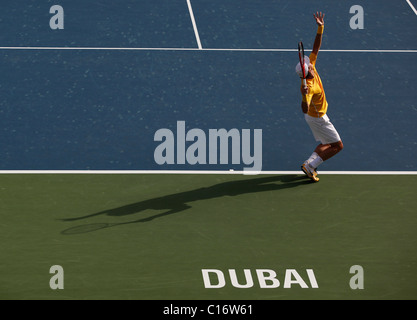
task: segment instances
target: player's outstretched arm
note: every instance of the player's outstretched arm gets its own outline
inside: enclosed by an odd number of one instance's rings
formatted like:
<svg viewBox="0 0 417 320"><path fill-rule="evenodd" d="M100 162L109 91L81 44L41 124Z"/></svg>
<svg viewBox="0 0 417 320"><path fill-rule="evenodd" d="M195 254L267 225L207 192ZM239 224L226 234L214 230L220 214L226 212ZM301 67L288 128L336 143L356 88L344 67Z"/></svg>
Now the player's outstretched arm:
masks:
<svg viewBox="0 0 417 320"><path fill-rule="evenodd" d="M316 54L317 55L320 49L322 41L322 37L324 29L324 13L320 12L321 13L317 12L314 14L313 15L314 17L318 26L318 28L314 43L312 52Z"/></svg>

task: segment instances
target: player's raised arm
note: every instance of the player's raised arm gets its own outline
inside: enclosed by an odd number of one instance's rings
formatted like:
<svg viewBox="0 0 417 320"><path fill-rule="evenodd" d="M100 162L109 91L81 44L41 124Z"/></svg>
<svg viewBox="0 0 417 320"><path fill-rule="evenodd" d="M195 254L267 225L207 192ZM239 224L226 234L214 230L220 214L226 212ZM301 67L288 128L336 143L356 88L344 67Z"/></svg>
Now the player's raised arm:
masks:
<svg viewBox="0 0 417 320"><path fill-rule="evenodd" d="M322 41L322 37L324 29L324 13L320 12L316 12L316 14L313 14L314 17L318 26L318 28L314 43L312 52L317 55L320 49Z"/></svg>

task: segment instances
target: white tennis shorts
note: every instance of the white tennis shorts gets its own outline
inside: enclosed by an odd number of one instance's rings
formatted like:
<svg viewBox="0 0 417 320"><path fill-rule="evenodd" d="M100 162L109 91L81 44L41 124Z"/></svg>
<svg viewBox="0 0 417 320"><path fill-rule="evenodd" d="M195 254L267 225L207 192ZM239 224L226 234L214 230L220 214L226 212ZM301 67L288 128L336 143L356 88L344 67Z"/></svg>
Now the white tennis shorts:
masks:
<svg viewBox="0 0 417 320"><path fill-rule="evenodd" d="M319 118L312 117L305 113L305 119L310 127L315 139L323 144L329 144L337 142L341 140L340 136L334 126L330 121L329 117L325 114L323 117Z"/></svg>

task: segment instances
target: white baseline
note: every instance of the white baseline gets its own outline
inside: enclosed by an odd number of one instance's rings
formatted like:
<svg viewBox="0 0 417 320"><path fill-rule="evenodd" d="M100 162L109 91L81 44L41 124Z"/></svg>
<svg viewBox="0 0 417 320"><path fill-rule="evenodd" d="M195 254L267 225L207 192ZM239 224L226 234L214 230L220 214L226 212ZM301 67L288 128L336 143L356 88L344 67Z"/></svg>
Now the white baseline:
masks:
<svg viewBox="0 0 417 320"><path fill-rule="evenodd" d="M298 49L272 48L267 48L263 49L259 48L192 48L152 48L150 47L146 48L124 47L0 47L0 50L63 50L61 51L70 50L101 51L197 51L242 52L298 52ZM417 53L417 49L346 49L348 50L340 49L321 49L320 52L329 52L352 53ZM310 49L306 49L308 52Z"/></svg>
<svg viewBox="0 0 417 320"><path fill-rule="evenodd" d="M0 174L74 174L193 174L197 175L202 174L214 174L218 175L222 174L241 175L255 175L245 171L221 170L0 170ZM417 175L417 171L320 171L320 175ZM262 171L258 174L263 175L305 174L301 171Z"/></svg>

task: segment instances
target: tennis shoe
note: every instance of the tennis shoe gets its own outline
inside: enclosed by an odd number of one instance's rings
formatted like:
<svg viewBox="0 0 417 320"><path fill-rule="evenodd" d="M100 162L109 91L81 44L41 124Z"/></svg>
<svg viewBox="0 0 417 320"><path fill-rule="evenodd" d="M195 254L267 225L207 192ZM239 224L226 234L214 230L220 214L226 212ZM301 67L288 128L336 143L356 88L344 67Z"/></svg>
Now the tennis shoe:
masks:
<svg viewBox="0 0 417 320"><path fill-rule="evenodd" d="M310 164L310 161L306 160L307 161L304 161L303 165L307 165ZM317 169L318 168L314 169L314 172L318 175ZM312 168L311 165L310 168ZM303 168L302 170L304 171Z"/></svg>
<svg viewBox="0 0 417 320"><path fill-rule="evenodd" d="M319 179L317 175L317 171L311 167L307 162L303 163L301 167L302 170L312 181L317 182L319 181Z"/></svg>

